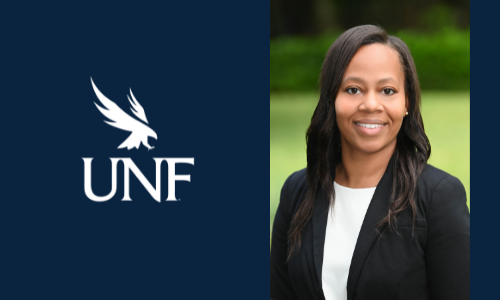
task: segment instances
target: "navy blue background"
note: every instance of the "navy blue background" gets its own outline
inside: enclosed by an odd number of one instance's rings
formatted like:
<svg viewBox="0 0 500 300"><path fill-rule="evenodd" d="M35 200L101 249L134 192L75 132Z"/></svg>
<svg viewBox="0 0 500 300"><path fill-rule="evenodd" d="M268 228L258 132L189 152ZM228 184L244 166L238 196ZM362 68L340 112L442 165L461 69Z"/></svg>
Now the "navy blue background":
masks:
<svg viewBox="0 0 500 300"><path fill-rule="evenodd" d="M260 299L269 296L269 234L268 221L269 197L269 3L201 2L163 3L163 5L114 3L49 4L43 3L1 7L2 36L1 81L3 138L2 145L2 194L0 213L2 259L0 267L2 275L0 297L7 299L157 299ZM194 157L195 166L178 164L176 174L191 174L191 182L177 182L176 189L177 202L167 202L167 162L162 167L162 203L157 203L131 173L131 202L123 201L123 164L119 163L117 194L111 200L101 203L90 201L84 193L84 165L82 157L95 157L92 165L94 193L106 195L111 189L111 157L130 157L154 186L155 182L155 157ZM89 81L91 76L101 92L130 114L127 96L130 87L145 110L150 126L159 136L148 141L155 149L149 152L142 144L139 150L116 149L130 134L103 123L105 119L93 104L98 101Z"/></svg>
<svg viewBox="0 0 500 300"><path fill-rule="evenodd" d="M500 97L498 92L500 61L498 57L499 18L498 13L500 6L497 2L473 1L471 5L471 110L471 188L473 196L471 214L471 299L491 299L498 298L498 272L500 268L500 248L498 226L500 210L500 205L498 188L500 163L499 156L498 112L500 111Z"/></svg>

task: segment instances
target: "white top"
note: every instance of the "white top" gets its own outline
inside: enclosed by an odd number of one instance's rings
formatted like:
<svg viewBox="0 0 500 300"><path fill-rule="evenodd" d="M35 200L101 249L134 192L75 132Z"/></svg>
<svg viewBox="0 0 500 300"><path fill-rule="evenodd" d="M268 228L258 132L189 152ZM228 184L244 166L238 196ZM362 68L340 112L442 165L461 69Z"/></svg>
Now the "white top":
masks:
<svg viewBox="0 0 500 300"><path fill-rule="evenodd" d="M334 182L335 198L333 213L331 207L329 209L324 248L324 253L322 273L322 287L326 300L347 300L347 282L351 261L359 233L366 213L376 188L371 188L353 189L341 186Z"/></svg>

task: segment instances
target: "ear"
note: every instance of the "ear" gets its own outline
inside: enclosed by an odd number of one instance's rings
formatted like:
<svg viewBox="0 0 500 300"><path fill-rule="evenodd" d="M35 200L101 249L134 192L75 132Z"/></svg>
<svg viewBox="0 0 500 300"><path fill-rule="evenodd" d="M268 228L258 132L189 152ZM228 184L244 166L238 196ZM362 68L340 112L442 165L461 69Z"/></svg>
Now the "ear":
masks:
<svg viewBox="0 0 500 300"><path fill-rule="evenodd" d="M405 112L409 111L408 110L409 104L409 100L408 95L406 95L405 100Z"/></svg>

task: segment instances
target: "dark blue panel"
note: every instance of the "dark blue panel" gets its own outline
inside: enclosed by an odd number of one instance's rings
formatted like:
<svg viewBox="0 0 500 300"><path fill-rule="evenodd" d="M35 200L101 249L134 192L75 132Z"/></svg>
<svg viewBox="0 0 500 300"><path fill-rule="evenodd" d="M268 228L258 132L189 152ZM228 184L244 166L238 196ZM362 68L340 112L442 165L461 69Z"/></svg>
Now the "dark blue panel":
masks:
<svg viewBox="0 0 500 300"><path fill-rule="evenodd" d="M499 144L497 132L498 128L496 112L500 111L500 103L497 92L500 62L497 58L498 54L497 42L498 38L498 5L483 1L475 2L471 3L471 113L471 188L473 192L473 201L471 201L471 217L473 225L471 227L471 299L484 299L496 297L498 286L497 271L500 267L500 261L498 255L500 248L497 238L498 214L500 210L500 201L498 201L498 170L500 166L498 155Z"/></svg>
<svg viewBox="0 0 500 300"><path fill-rule="evenodd" d="M2 123L4 128L0 222L2 230L2 286L0 297L7 299L206 299L260 299L269 296L269 234L268 219L269 171L269 2L253 3L190 1L158 4L116 2L112 4L83 2L79 4L38 2L2 8ZM156 202L134 175L130 175L130 201L121 201L124 194L124 171L122 162L118 163L116 196L101 204L90 200L84 194L84 157L92 157L93 189L96 194L105 195L111 190L111 157L130 157L154 187L155 183L155 157L194 157L194 165L177 165L176 174L190 174L192 182L176 182L176 201L166 201L168 188L167 162L162 163L161 203ZM130 88L144 109L151 128L157 133L158 139L148 138L153 150L149 151L142 144L137 150L116 149L131 133L109 126L94 104L99 102L92 88L90 76L101 91L125 112L132 115L127 97Z"/></svg>

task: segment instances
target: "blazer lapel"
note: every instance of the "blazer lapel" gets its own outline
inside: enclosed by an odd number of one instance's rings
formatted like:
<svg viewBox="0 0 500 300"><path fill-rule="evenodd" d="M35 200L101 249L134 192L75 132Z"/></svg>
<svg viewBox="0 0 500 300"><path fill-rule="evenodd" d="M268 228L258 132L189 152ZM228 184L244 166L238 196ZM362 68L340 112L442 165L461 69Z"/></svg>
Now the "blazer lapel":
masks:
<svg viewBox="0 0 500 300"><path fill-rule="evenodd" d="M320 188L317 193L315 199L312 219L313 233L313 242L314 264L316 271L320 289L321 289L322 285L322 269L324 250L324 246L327 223L328 216L329 200L324 191Z"/></svg>
<svg viewBox="0 0 500 300"><path fill-rule="evenodd" d="M357 241L351 262L348 278L347 286L348 300L352 300L354 295L354 290L361 271L367 256L369 253L372 246L378 237L376 229L376 224L382 220L387 215L392 187L392 172L394 160L394 156L393 155L384 174L376 189L365 216Z"/></svg>
<svg viewBox="0 0 500 300"><path fill-rule="evenodd" d="M371 248L377 237L376 224L384 218L388 211L391 189L392 191L392 172L394 161L394 155L389 162L388 166L382 178L377 187L369 206L362 225L354 251L349 272L347 286L348 300L352 300L355 286L358 278L367 256ZM322 269L324 253L324 247L328 214L329 204L330 200L322 189L319 189L315 199L312 219L313 235L313 245L314 265L320 289L322 289ZM334 181L335 174L332 175Z"/></svg>

